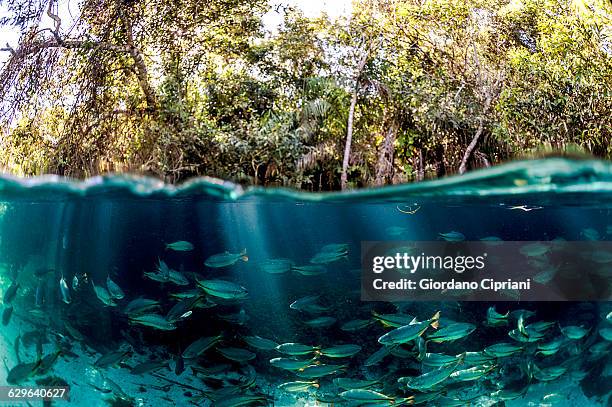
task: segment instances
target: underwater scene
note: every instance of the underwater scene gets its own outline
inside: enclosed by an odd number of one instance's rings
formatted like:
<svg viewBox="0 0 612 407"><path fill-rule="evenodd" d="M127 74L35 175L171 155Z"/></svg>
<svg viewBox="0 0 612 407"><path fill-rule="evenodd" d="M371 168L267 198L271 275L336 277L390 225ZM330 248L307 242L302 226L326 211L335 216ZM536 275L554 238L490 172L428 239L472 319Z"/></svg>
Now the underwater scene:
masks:
<svg viewBox="0 0 612 407"><path fill-rule="evenodd" d="M343 193L313 194L285 190L241 187L211 179L197 179L176 188L148 178L107 177L78 182L58 178L0 179L0 294L3 302L0 348L4 366L0 370L0 386L68 386L67 400L0 400L0 405L165 406L610 406L612 402L612 302L525 302L516 294L500 302L464 301L361 301L361 244L365 241L607 241L612 240L612 165L604 161L553 159L519 162L431 182ZM612 253L600 253L596 260L611 297ZM532 256L545 263L546 253L535 252ZM554 279L555 270L548 270L547 279Z"/></svg>

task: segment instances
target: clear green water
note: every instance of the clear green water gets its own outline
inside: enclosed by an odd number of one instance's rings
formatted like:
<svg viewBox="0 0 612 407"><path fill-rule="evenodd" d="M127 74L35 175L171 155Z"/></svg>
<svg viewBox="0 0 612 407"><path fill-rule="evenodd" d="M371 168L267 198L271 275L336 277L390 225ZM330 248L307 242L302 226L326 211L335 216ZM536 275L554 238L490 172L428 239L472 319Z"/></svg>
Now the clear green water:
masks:
<svg viewBox="0 0 612 407"><path fill-rule="evenodd" d="M481 303L429 302L392 304L360 301L360 242L367 240L436 240L441 232L460 231L470 241L493 235L508 241L611 239L612 235L612 164L604 162L551 159L507 165L439 181L346 193L312 194L272 189L249 189L202 178L176 188L152 180L122 177L93 179L83 183L50 178L0 180L0 291L4 297L11 284L20 284L11 306L14 310L7 324L1 326L0 346L7 368L0 373L0 384L6 384L8 372L21 363L34 362L61 349L58 359L46 372L34 367L18 384L50 383L44 378L59 377L71 386L71 405L107 405L112 399L140 405L295 405L366 405L338 386L338 378L375 380L369 389L394 399L394 406L413 395L425 405L529 405L608 405L612 388L610 344L599 331L612 328L605 317L612 309L611 303ZM526 309L536 313L525 322L555 321L540 340L525 345L522 351L479 364L488 371L476 380L462 381L450 377L426 389L411 389L397 378L414 378L433 369L423 364L414 340L403 345L374 365L368 358L382 347L377 339L391 330L372 317L373 312L386 314L405 313L422 321L441 310L441 328L455 321L475 324L476 330L464 338L448 343L428 343L427 352L451 355L480 351L499 342L517 343L507 333L517 327L518 311L508 318L507 325L492 327L482 324L491 305L501 313ZM168 331L133 323L134 315L124 312L128 303L140 296L159 301L159 307L147 312L166 316L178 300L171 295L192 290L200 301ZM294 269L278 274L265 272L268 259L287 258L296 266L307 265L323 246L332 243L348 244L348 256L325 265L323 274L305 277ZM361 349L353 357L333 358L315 352L302 356L290 356L275 350L259 350L246 342L254 334L281 343L295 342L323 349L340 344L357 344ZM269 360L280 357L299 360L312 359L312 364L344 366L331 374L315 378L303 378L304 373L277 368ZM227 301L198 289L196 281L218 279L234 282L248 291L248 298ZM222 340L196 358L184 359L185 371L176 374L175 361L197 338L219 336ZM143 273L155 272L160 259L187 279L187 285L149 279ZM109 307L96 294L93 286L104 287L109 276L126 294ZM209 267L204 264L213 254L245 251L248 257L224 267ZM168 367L134 375L129 368L150 360L168 362ZM100 356L119 349L128 351L120 362L107 366L94 366ZM301 311L289 307L294 301L314 294L321 309ZM582 339L571 339L561 333L558 326L583 326L589 331ZM560 339L563 345L552 355L536 354L538 345ZM280 384L297 381L313 382L305 391L290 392ZM180 251L165 248L168 242L189 241L194 250ZM342 325L357 319L365 320L363 329L347 332ZM243 362L227 359L228 348L240 348L239 358L254 358ZM63 276L69 287L70 303L63 301L59 283ZM322 316L333 318L330 326L313 326L307 322ZM547 367L564 369L559 378L549 380ZM458 363L455 372L469 368L465 363ZM377 400L375 405L390 405L389 400ZM436 331L428 327L423 339ZM13 346L19 336L19 353Z"/></svg>

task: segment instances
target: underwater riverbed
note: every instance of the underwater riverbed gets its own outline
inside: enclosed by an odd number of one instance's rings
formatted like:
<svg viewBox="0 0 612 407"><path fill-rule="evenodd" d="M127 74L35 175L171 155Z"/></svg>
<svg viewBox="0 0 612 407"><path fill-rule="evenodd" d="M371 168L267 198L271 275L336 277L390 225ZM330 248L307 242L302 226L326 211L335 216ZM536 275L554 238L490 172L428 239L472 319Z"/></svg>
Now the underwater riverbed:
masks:
<svg viewBox="0 0 612 407"><path fill-rule="evenodd" d="M0 385L39 386L69 386L69 401L54 400L52 405L127 406L246 406L250 405L305 406L425 405L438 406L610 406L612 390L612 302L526 302L514 295L501 302L424 301L387 302L361 300L361 243L365 241L515 241L595 242L612 240L612 164L604 162L549 159L535 162L520 162L432 182L339 194L313 194L271 189L247 189L210 179L196 180L177 188L150 179L111 177L75 182L53 178L0 180L0 293L4 302L0 346L6 368L0 368ZM612 288L612 252L597 259L608 293ZM546 253L537 258L545 264Z"/></svg>

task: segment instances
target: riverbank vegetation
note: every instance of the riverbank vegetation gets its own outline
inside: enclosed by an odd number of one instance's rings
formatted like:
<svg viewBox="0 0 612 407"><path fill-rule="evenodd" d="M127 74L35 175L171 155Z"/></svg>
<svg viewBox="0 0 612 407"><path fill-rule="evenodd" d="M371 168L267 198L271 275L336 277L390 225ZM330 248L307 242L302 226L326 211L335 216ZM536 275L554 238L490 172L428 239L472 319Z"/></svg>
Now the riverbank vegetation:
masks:
<svg viewBox="0 0 612 407"><path fill-rule="evenodd" d="M0 166L7 172L24 175L54 173L75 177L127 171L155 175L173 183L201 174L257 185L281 185L313 190L327 190L413 181L467 171L540 152L565 151L585 152L612 159L612 7L607 0L356 0L348 16L307 18L296 8L275 6L266 0L209 0L205 6L198 0L85 0L79 3L78 14L68 17L56 1L13 0L0 2L9 12L2 22L21 32L18 46L0 45L5 62L0 71L1 125ZM262 23L267 13L281 13L284 22L277 28Z"/></svg>

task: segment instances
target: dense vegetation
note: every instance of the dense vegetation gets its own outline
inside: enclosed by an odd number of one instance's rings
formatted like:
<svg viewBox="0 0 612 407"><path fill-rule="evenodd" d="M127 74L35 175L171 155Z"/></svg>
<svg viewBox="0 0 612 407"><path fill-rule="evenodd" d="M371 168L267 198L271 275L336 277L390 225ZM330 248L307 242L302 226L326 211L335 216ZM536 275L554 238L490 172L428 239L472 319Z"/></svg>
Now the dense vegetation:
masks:
<svg viewBox="0 0 612 407"><path fill-rule="evenodd" d="M51 172L80 178L110 171L130 171L153 174L174 182L196 175L208 175L256 184L285 185L317 190L401 182L469 170L538 151L586 151L602 157L612 158L612 8L607 0L355 0L351 15L337 19L304 17L297 9L276 8L285 18L280 29L269 31L262 23L262 16L273 7L267 0L189 0L81 0L78 17L65 22L55 0L0 0L12 13L1 23L22 31L19 47L1 49L9 56L0 73L1 164L6 172L29 175Z"/></svg>

